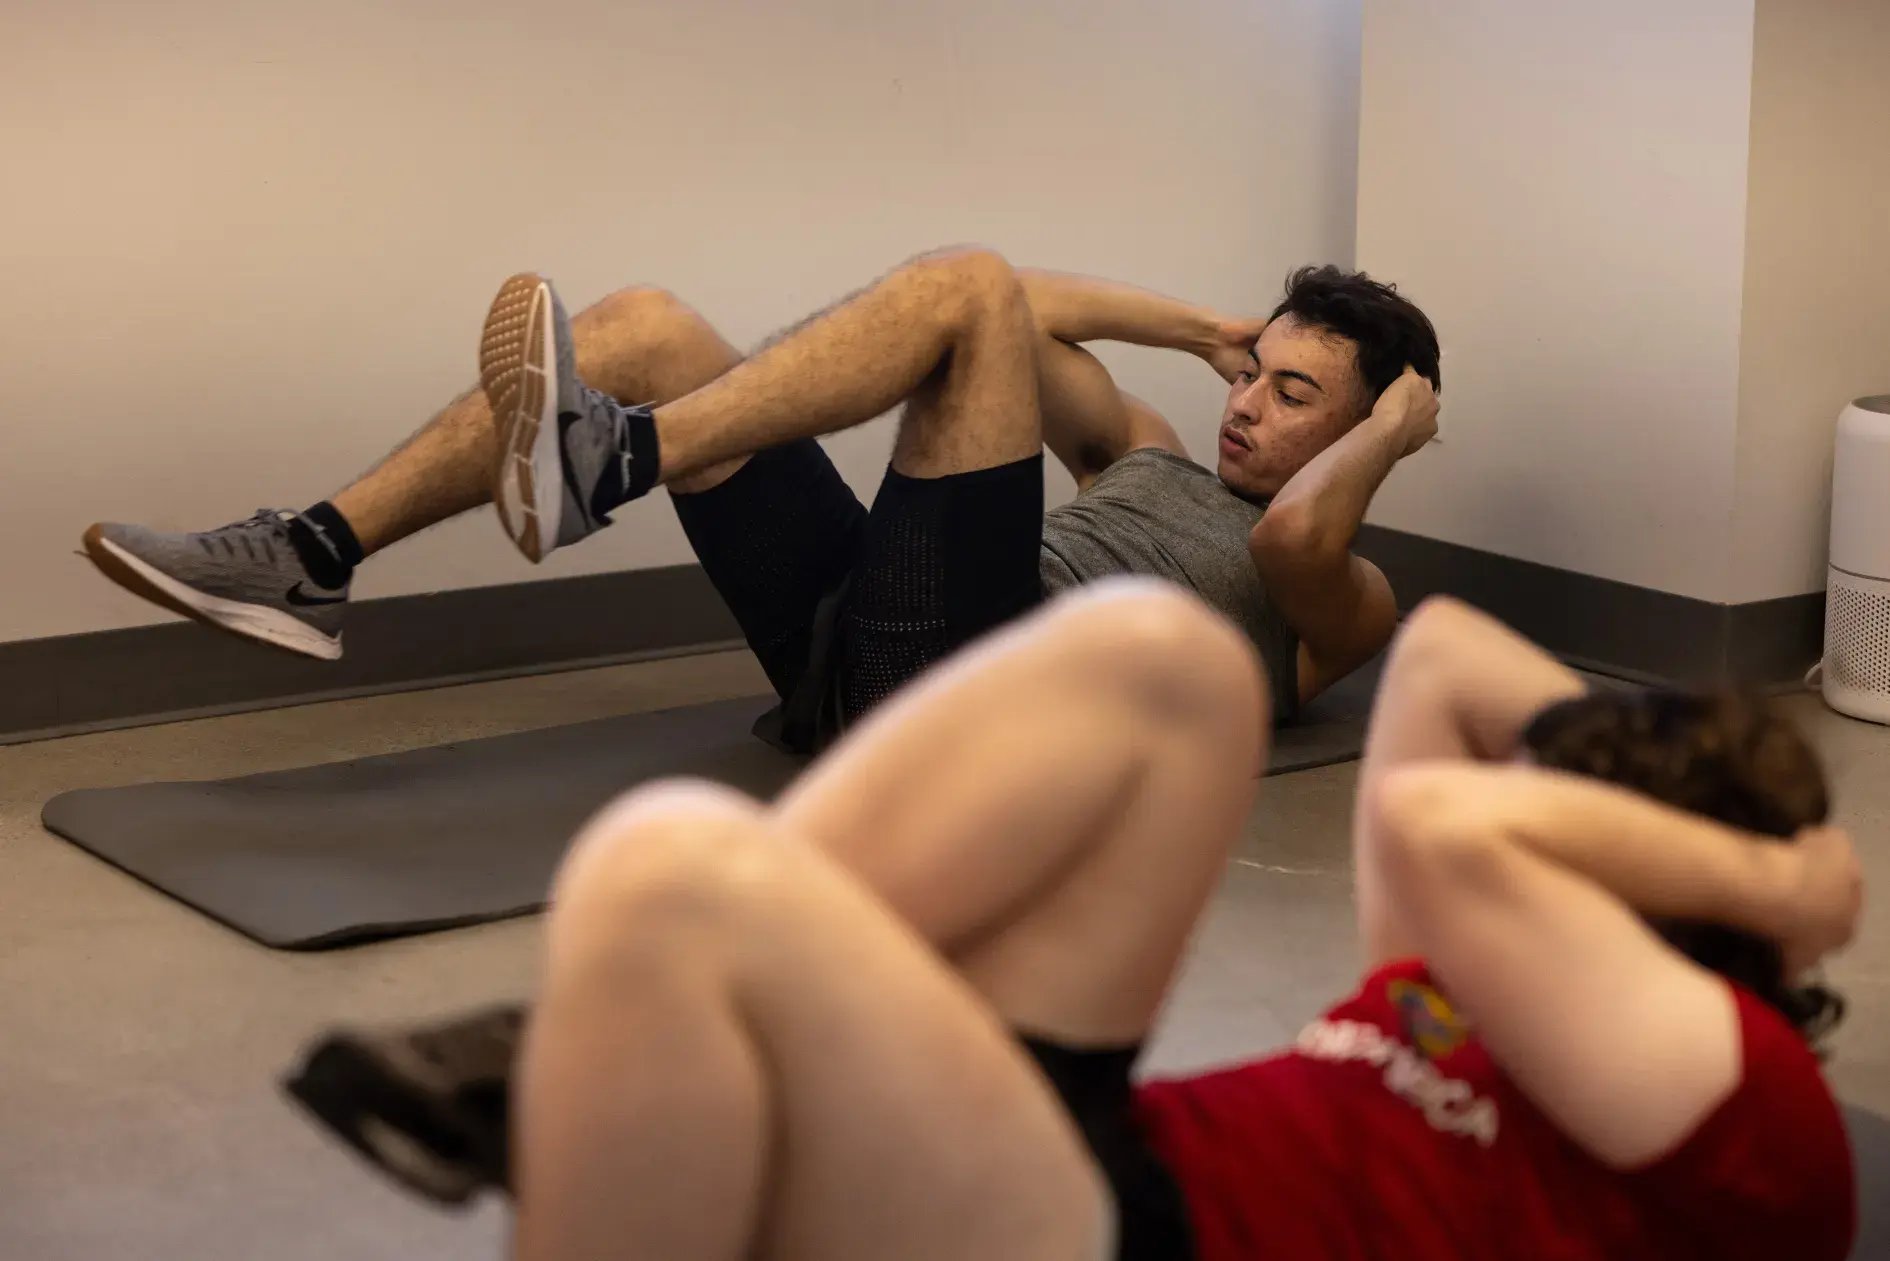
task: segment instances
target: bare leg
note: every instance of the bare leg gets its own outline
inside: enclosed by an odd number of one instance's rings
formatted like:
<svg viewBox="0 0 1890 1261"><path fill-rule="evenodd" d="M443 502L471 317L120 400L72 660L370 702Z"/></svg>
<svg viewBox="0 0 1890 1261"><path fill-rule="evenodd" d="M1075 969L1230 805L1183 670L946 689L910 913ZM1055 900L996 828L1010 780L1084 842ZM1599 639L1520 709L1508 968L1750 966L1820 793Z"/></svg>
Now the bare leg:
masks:
<svg viewBox="0 0 1890 1261"><path fill-rule="evenodd" d="M1095 1255L1100 1195L1063 1119L999 1022L1073 1041L1114 1042L1141 1037L1254 790L1250 772L1264 739L1265 688L1245 641L1189 598L1146 583L1114 583L1060 605L942 670L865 724L793 795L767 816L719 791L671 787L641 792L593 823L559 880L549 941L550 979L530 1035L522 1081L520 1255L533 1259L620 1256L942 1257ZM943 942L986 1002L951 977L930 943Z"/></svg>
<svg viewBox="0 0 1890 1261"><path fill-rule="evenodd" d="M912 477L934 477L1009 463L1040 451L1041 429L1036 407L1036 328L1017 277L1000 255L970 248L925 255L897 268L872 286L780 338L708 385L655 411L664 483L790 440L818 436L865 422L911 398L895 451L893 468Z"/></svg>
<svg viewBox="0 0 1890 1261"><path fill-rule="evenodd" d="M856 882L732 793L671 785L639 793L592 824L559 880L547 942L548 981L528 1036L519 1091L517 1255L527 1261L730 1258L1096 1261L1107 1249L1105 1193L1071 1125L989 1009Z"/></svg>
<svg viewBox="0 0 1890 1261"><path fill-rule="evenodd" d="M498 449L491 413L483 392L475 388L449 404L403 446L331 500L370 554L415 532L489 502ZM741 356L702 316L663 290L639 287L621 290L573 317L572 325L579 370L586 382L625 403L665 403L709 383L739 362ZM702 489L732 474L738 463L706 468L680 490Z"/></svg>
<svg viewBox="0 0 1890 1261"><path fill-rule="evenodd" d="M1148 404L1121 391L1106 368L1088 350L1051 336L1033 316L1032 337L1043 440L1081 486L1108 464L1107 456L1094 447L1096 433L1165 432L1169 426ZM821 317L817 315L772 340L776 343L796 334ZM1019 459L1031 453L1021 445L1017 449ZM929 261L940 261L952 255L949 250ZM992 400L992 406L1005 406L1004 400Z"/></svg>
<svg viewBox="0 0 1890 1261"><path fill-rule="evenodd" d="M1515 754L1520 730L1545 705L1583 692L1581 677L1489 616L1453 600L1433 598L1412 612L1394 642L1370 721L1358 785L1359 800L1368 800L1388 773L1399 765L1421 760L1506 760ZM1358 917L1368 961L1375 963L1411 954L1413 940L1384 889L1372 828L1373 811L1359 808L1353 818Z"/></svg>
<svg viewBox="0 0 1890 1261"><path fill-rule="evenodd" d="M857 729L784 798L778 808L783 826L829 852L947 957L1015 1026L1076 1044L1122 1044L1145 1038L1203 905L1218 880L1256 792L1252 768L1264 761L1269 701L1250 644L1195 600L1159 584L1122 580L1098 584L978 646L916 683Z"/></svg>

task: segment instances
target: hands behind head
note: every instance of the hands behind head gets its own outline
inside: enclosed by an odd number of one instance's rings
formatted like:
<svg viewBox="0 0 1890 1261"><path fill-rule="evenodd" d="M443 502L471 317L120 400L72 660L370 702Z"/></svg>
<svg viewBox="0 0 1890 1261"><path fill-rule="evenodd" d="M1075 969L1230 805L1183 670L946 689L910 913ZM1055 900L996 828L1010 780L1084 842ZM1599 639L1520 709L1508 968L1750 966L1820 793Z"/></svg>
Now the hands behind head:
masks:
<svg viewBox="0 0 1890 1261"><path fill-rule="evenodd" d="M1231 383L1242 372L1246 370L1248 357L1269 322L1266 317L1229 317L1220 320L1217 327L1215 345L1207 357L1207 361L1222 378Z"/></svg>
<svg viewBox="0 0 1890 1261"><path fill-rule="evenodd" d="M1403 373L1380 395L1373 409L1373 415L1385 417L1395 426L1404 443L1400 458L1413 454L1437 436L1439 403L1436 391L1429 380L1407 365Z"/></svg>
<svg viewBox="0 0 1890 1261"><path fill-rule="evenodd" d="M1783 866L1786 886L1783 890L1785 917L1779 943L1784 955L1785 976L1788 982L1802 975L1825 956L1846 946L1854 937L1862 910L1863 882L1861 868L1849 834L1838 827L1822 826L1800 831L1793 843L1783 848L1789 859Z"/></svg>

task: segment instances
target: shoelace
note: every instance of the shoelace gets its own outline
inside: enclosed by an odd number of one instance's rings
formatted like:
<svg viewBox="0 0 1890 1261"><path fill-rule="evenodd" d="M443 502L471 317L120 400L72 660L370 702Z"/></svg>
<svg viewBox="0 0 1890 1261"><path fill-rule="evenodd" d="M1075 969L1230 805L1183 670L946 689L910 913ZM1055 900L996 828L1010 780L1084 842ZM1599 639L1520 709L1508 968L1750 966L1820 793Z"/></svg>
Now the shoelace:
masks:
<svg viewBox="0 0 1890 1261"><path fill-rule="evenodd" d="M582 391L584 411L583 420L588 425L595 425L601 420L608 432L609 459L622 462L625 466L619 474L626 486L629 480L628 459L629 439L626 409L609 395L585 386ZM587 519L594 517L593 505L587 495L578 495L581 510Z"/></svg>
<svg viewBox="0 0 1890 1261"><path fill-rule="evenodd" d="M614 450L621 451L627 448L628 432L626 409L613 398L605 393L586 387L584 391L584 399L588 420L595 422L600 415L604 417L609 428L611 445Z"/></svg>
<svg viewBox="0 0 1890 1261"><path fill-rule="evenodd" d="M241 539L244 550L250 559L266 559L273 564L278 560L273 544L278 537L286 540L286 526L273 509L259 509L252 517L195 536L201 548L208 554L215 556L214 540L221 544L225 555L233 557L237 554L234 539ZM258 554L255 543L260 538L262 545L262 555Z"/></svg>

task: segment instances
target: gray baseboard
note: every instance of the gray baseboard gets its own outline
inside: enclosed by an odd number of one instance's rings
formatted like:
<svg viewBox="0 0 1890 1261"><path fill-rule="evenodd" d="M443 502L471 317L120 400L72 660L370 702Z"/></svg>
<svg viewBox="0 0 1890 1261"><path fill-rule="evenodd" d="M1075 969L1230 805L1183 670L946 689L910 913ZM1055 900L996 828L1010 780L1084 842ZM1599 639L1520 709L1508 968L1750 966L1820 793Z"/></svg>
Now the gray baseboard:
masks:
<svg viewBox="0 0 1890 1261"><path fill-rule="evenodd" d="M315 661L182 621L119 630L0 643L0 744L282 705L617 663L635 659L740 646L739 630L699 566L684 565L363 601L350 609L342 661Z"/></svg>
<svg viewBox="0 0 1890 1261"><path fill-rule="evenodd" d="M698 565L667 567L364 601L350 610L345 658L321 663L182 622L0 644L0 744L283 705L578 668L739 646L739 630ZM1604 674L1647 681L1765 685L1797 680L1821 653L1823 592L1743 605L1719 605L1516 559L1385 528L1367 526L1358 549L1386 571L1406 608L1429 594L1448 593L1486 610L1573 663Z"/></svg>
<svg viewBox="0 0 1890 1261"><path fill-rule="evenodd" d="M1825 594L1818 592L1740 605L1722 605L1552 567L1369 524L1361 534L1357 549L1386 572L1406 609L1430 594L1449 594L1485 610L1575 665L1602 673L1643 681L1764 687L1798 680L1821 655Z"/></svg>

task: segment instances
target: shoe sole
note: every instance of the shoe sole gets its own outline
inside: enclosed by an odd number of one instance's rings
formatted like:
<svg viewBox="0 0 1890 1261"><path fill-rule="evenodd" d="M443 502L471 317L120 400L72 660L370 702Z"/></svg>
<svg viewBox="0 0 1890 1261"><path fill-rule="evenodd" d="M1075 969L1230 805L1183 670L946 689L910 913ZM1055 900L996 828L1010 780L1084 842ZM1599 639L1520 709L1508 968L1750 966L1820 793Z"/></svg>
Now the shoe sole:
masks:
<svg viewBox="0 0 1890 1261"><path fill-rule="evenodd" d="M554 309L550 285L535 273L521 273L506 280L493 300L481 334L480 379L492 412L500 450L492 497L508 536L527 559L537 564L556 547L562 507L562 457L558 445L558 360Z"/></svg>
<svg viewBox="0 0 1890 1261"><path fill-rule="evenodd" d="M105 537L99 524L86 529L82 541L86 556L102 574L126 590L160 606L210 626L259 642L322 660L337 660L343 655L340 635L331 637L284 612L261 605L227 599L202 592L166 574Z"/></svg>

